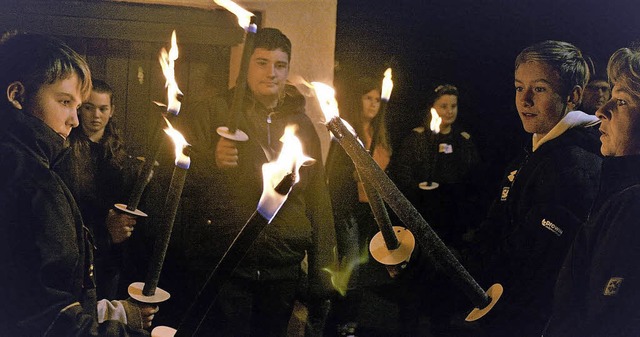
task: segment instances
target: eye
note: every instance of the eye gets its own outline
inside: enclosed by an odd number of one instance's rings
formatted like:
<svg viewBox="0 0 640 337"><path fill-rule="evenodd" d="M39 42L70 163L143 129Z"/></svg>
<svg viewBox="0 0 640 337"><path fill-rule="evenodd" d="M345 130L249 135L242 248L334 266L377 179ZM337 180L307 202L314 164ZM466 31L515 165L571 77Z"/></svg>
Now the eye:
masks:
<svg viewBox="0 0 640 337"><path fill-rule="evenodd" d="M516 92L522 92L524 90L522 86L516 86L515 88Z"/></svg>
<svg viewBox="0 0 640 337"><path fill-rule="evenodd" d="M101 113L107 113L108 112L108 108L102 108L100 109Z"/></svg>
<svg viewBox="0 0 640 337"><path fill-rule="evenodd" d="M286 69L286 64L282 63L278 63L277 65L276 63L276 68L280 70Z"/></svg>
<svg viewBox="0 0 640 337"><path fill-rule="evenodd" d="M259 60L256 62L259 66L263 67L266 66L267 62L263 60Z"/></svg>
<svg viewBox="0 0 640 337"><path fill-rule="evenodd" d="M616 101L616 105L619 106L624 106L628 104L627 101L621 99L617 99Z"/></svg>
<svg viewBox="0 0 640 337"><path fill-rule="evenodd" d="M62 100L60 101L62 105L67 106L71 105L71 100Z"/></svg>
<svg viewBox="0 0 640 337"><path fill-rule="evenodd" d="M536 92L545 92L546 90L546 88L542 87L535 87L534 90Z"/></svg>

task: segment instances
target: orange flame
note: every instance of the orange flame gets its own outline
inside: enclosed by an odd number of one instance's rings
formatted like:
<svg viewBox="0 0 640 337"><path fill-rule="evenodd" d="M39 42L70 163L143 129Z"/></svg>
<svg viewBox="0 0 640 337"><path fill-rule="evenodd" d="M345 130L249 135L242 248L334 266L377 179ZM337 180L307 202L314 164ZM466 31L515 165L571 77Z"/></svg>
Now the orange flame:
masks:
<svg viewBox="0 0 640 337"><path fill-rule="evenodd" d="M393 69L389 68L384 72L384 77L382 85L381 99L388 102L393 88L392 74L392 70Z"/></svg>
<svg viewBox="0 0 640 337"><path fill-rule="evenodd" d="M180 100L183 94L180 90L176 81L174 68L175 64L175 60L177 60L179 55L175 29L172 33L171 42L171 47L168 53L164 47L162 47L159 60L164 75L166 79L165 86L167 89L167 111L175 115L179 113L181 105Z"/></svg>
<svg viewBox="0 0 640 337"><path fill-rule="evenodd" d="M216 4L224 8L232 13L236 16L238 20L238 24L246 31L248 31L251 25L251 17L255 16L254 14L246 10L234 2L230 0L213 0Z"/></svg>
<svg viewBox="0 0 640 337"><path fill-rule="evenodd" d="M442 120L442 119L438 114L435 108L431 108L430 112L431 116L430 129L436 134L440 132L440 127Z"/></svg>
<svg viewBox="0 0 640 337"><path fill-rule="evenodd" d="M166 122L168 127L164 130L166 134L170 136L174 143L175 147L175 165L185 169L188 169L190 165L190 157L187 155L185 155L183 150L190 145L186 140L182 134L174 128L167 118L165 117Z"/></svg>
<svg viewBox="0 0 640 337"><path fill-rule="evenodd" d="M335 90L330 86L326 84L319 82L312 82L311 84L316 93L316 97L319 103L326 121L328 121L334 118L339 116L339 112L337 100L335 98Z"/></svg>
<svg viewBox="0 0 640 337"><path fill-rule="evenodd" d="M276 187L287 175L292 174L294 179L294 184L300 181L299 171L300 167L315 161L314 159L309 157L304 154L302 144L295 134L297 127L293 125L288 125L285 129L284 133L280 140L284 143L278 159L262 166L263 180L263 191L258 206L258 210L264 217L270 221L273 219L282 205L286 201L287 195L283 195L276 191Z"/></svg>

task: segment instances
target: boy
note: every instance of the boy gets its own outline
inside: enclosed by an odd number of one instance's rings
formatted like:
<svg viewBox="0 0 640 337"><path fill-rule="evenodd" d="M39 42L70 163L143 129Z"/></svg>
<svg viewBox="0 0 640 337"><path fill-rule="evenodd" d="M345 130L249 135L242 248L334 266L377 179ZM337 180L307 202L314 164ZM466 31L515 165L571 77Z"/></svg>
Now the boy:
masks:
<svg viewBox="0 0 640 337"><path fill-rule="evenodd" d="M0 134L0 215L2 222L0 228L0 299L0 331L9 336L119 336L148 334L141 328L150 326L156 307L140 306L130 301L96 302L91 237L83 223L77 207L67 187L55 171L67 147L67 140L72 128L78 126L77 110L91 88L90 72L87 63L76 53L60 41L45 36L26 34L5 35L0 43L0 83L6 98L0 107L4 122Z"/></svg>
<svg viewBox="0 0 640 337"><path fill-rule="evenodd" d="M554 283L561 263L581 223L585 220L595 196L597 186L593 183L599 176L601 159L598 155L599 144L594 126L598 121L596 117L574 110L579 103L589 75L586 63L579 49L569 43L558 41L544 41L524 49L517 57L515 63L515 102L524 130L532 135L532 143L508 166L501 188L501 192L478 231L479 254L483 260L479 266L485 274L485 284L501 283L504 287L504 294L496 305L482 321L488 324L488 333L492 336L539 336L549 316Z"/></svg>

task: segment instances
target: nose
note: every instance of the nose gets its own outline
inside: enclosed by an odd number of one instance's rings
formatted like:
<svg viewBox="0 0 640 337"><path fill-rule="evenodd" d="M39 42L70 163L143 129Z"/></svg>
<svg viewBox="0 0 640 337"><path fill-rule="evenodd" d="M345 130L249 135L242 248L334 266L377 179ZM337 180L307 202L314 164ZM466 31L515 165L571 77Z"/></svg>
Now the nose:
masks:
<svg viewBox="0 0 640 337"><path fill-rule="evenodd" d="M529 107L533 106L533 102L532 97L533 97L533 93L531 89L526 89L521 93L521 97L520 100L524 107Z"/></svg>
<svg viewBox="0 0 640 337"><path fill-rule="evenodd" d="M612 106L614 103L611 99L598 109L596 110L595 115L597 117L601 120L606 119L610 119L611 117Z"/></svg>
<svg viewBox="0 0 640 337"><path fill-rule="evenodd" d="M271 65L267 67L267 76L271 78L275 77L275 64L271 64Z"/></svg>
<svg viewBox="0 0 640 337"><path fill-rule="evenodd" d="M77 109L72 109L72 110L67 121L67 124L71 125L72 128L79 126L78 111Z"/></svg>

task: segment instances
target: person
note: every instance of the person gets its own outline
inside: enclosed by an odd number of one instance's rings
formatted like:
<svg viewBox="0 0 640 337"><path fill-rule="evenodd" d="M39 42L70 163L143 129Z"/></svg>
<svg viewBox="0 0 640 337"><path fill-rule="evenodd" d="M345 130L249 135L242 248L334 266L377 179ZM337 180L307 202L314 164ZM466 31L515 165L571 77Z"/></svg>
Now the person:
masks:
<svg viewBox="0 0 640 337"><path fill-rule="evenodd" d="M4 334L12 336L110 336L149 335L142 327L149 327L157 308L128 300L96 303L92 237L83 224L80 213L70 192L57 172L72 128L78 126L77 110L91 89L91 77L87 63L74 51L58 40L41 35L12 33L3 36L0 46L0 83L6 94L2 104L3 127L0 131L0 155L5 159L0 164L0 216L3 220L0 229L0 267L3 271L0 281L0 294L3 299L0 309L0 328Z"/></svg>
<svg viewBox="0 0 640 337"><path fill-rule="evenodd" d="M609 100L611 96L611 92L609 84L606 78L601 76L596 77L594 76L585 87L581 106L581 110L589 114L593 114Z"/></svg>
<svg viewBox="0 0 640 337"><path fill-rule="evenodd" d="M118 290L120 276L124 262L124 248L121 244L131 237L136 221L136 217L123 212L114 210L114 204L124 202L130 193L136 174L137 163L126 153L122 138L113 118L115 111L113 103L113 91L107 83L99 79L93 78L91 91L88 98L81 106L79 113L80 127L72 129L69 139L71 148L70 158L67 162L69 168L61 172L62 177L69 187L79 207L85 224L95 238L96 252L95 257L97 298L114 298L123 292Z"/></svg>
<svg viewBox="0 0 640 337"><path fill-rule="evenodd" d="M459 90L454 86L449 84L443 84L436 87L431 95L428 109L422 124L414 129L404 140L390 170L394 181L400 189L417 208L446 244L460 248L462 237L472 219L470 211L474 193L474 189L471 183L471 173L479 167L480 159L478 151L472 139L471 134L457 123ZM430 129L432 107L441 119L438 134ZM467 209L467 212L458 212L457 209ZM434 182L438 184L427 186Z"/></svg>
<svg viewBox="0 0 640 337"><path fill-rule="evenodd" d="M183 238L184 256L193 290L197 291L257 207L262 189L262 164L277 158L282 145L279 140L287 124L297 125L296 136L302 141L304 154L317 160L314 165L301 167L300 181L294 186L282 208L253 244L220 292L213 307L202 326L205 331L215 331L222 336L285 336L299 287L306 278L301 266L306 254L308 261L308 280L309 298L319 303L331 295L330 275L320 269L331 266L335 241L330 202L324 179L319 138L311 121L305 113L305 98L294 86L287 84L291 58L291 42L282 32L274 28L262 28L257 32L249 61L243 110L237 118L239 130L245 131L249 138L246 142L236 141L218 136L215 130L220 126L228 126L229 116L227 104L232 99L221 97L183 109L190 112L185 138L193 145L192 163L182 199L180 223L183 230L175 239Z"/></svg>
<svg viewBox="0 0 640 337"><path fill-rule="evenodd" d="M481 283L487 287L495 283L503 284L504 293L492 310L480 321L490 336L539 336L549 316L554 284L564 257L579 227L585 219L594 200L597 187L593 182L599 177L601 160L596 127L598 118L573 109L580 103L582 92L589 75L586 63L579 49L568 42L548 40L526 47L515 59L515 104L524 129L533 139L506 169L499 195L492 206L486 219L481 223L475 239L476 246L471 255L482 259L467 263L469 267L479 269L471 274L481 276Z"/></svg>
<svg viewBox="0 0 640 337"><path fill-rule="evenodd" d="M404 140L391 165L391 176L398 187L416 207L434 230L447 246L457 251L463 248L463 235L473 221L479 218L474 202L478 196L478 187L472 182L472 173L478 170L480 163L479 154L470 134L456 122L458 115L458 89L450 84L437 85L430 96L427 112L420 126L415 128ZM441 273L425 273L416 273L413 282L427 282L427 288L440 290L436 292L423 291L417 296L423 303L419 312L430 320L430 333L437 336L452 334L451 318L454 312L454 304L459 301L448 277ZM436 111L441 120L439 133L432 131L430 127L432 108ZM423 288L423 284L415 288ZM440 305L432 305L435 301Z"/></svg>
<svg viewBox="0 0 640 337"><path fill-rule="evenodd" d="M333 302L330 315L332 324L327 324L327 334L342 335L353 333L367 335L398 330L397 324L385 310L373 310L381 306L376 301L389 298L390 292L394 291L392 284L393 280L383 265L375 261L369 254L369 242L379 230L372 212L361 181L350 158L335 139L331 144L328 152L326 170L327 182L332 202L336 232L338 256L343 273L353 265L353 270L347 287L344 298L338 297ZM365 77L356 81L356 85L347 92L344 103L345 118L355 129L358 136L381 169L386 170L391 158L392 150L388 140L384 111L380 111L381 105L381 82ZM335 325L339 326L337 331L333 330Z"/></svg>
<svg viewBox="0 0 640 337"><path fill-rule="evenodd" d="M553 313L543 336L637 336L640 329L639 312L637 306L639 298L639 270L634 262L640 253L636 240L639 236L637 223L640 207L639 199L640 183L637 173L640 168L640 95L640 49L620 48L610 58L607 69L608 75L613 87L611 98L595 112L601 122L600 131L601 151L604 156L599 190L588 220L577 235L561 268L555 289Z"/></svg>

